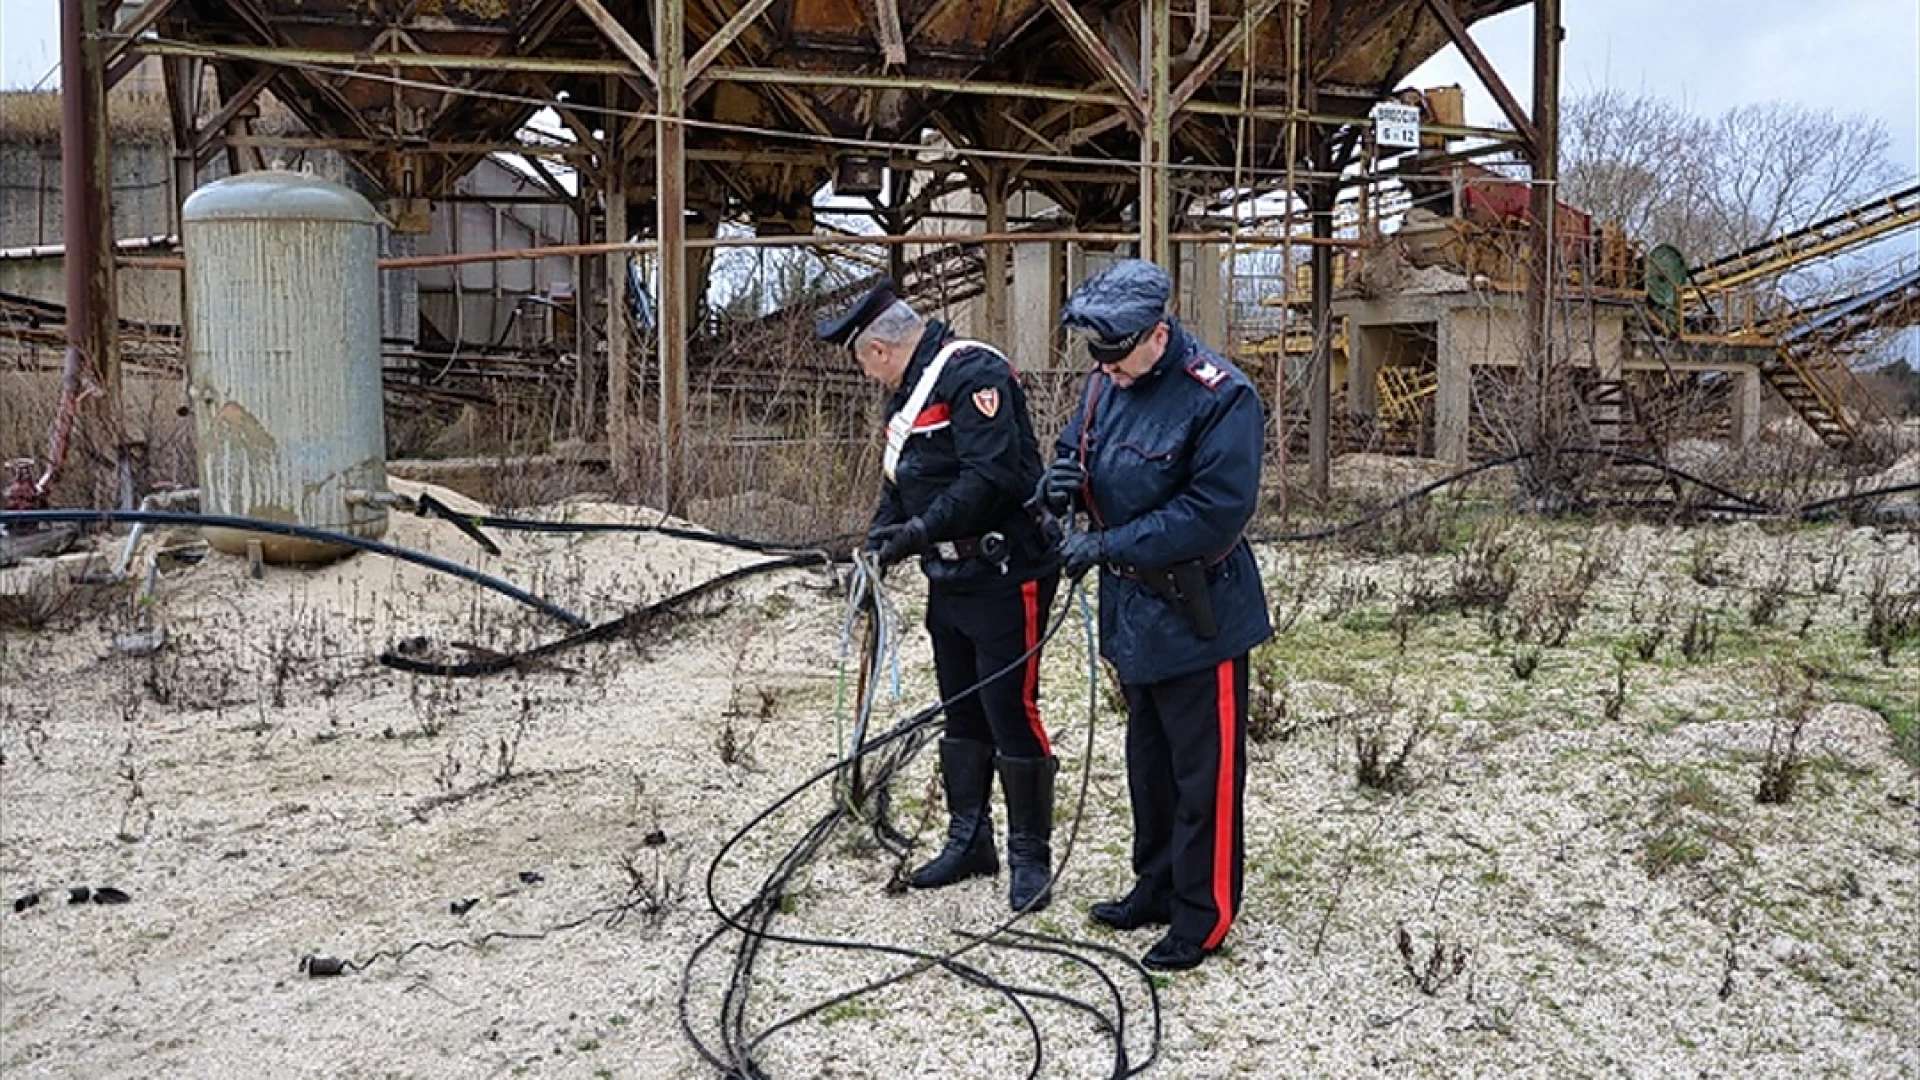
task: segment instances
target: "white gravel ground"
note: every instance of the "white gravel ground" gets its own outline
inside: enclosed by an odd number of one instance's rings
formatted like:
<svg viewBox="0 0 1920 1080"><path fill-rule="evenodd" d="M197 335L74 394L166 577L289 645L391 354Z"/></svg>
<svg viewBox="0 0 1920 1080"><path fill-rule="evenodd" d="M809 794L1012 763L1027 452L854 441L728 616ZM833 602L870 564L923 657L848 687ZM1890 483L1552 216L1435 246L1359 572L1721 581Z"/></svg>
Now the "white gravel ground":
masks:
<svg viewBox="0 0 1920 1080"><path fill-rule="evenodd" d="M110 644L137 616L109 598L0 641L0 897L43 896L35 908L0 911L0 1075L718 1077L679 1028L683 967L717 922L704 895L709 862L735 830L833 757L843 601L837 583L815 571L766 576L637 643L583 648L526 675L451 682L394 674L370 658L406 636L511 650L555 635L556 627L466 585L363 555L319 570L272 570L259 582L226 557L168 574L151 609L169 641L154 657L117 656ZM1612 553L1577 630L1523 682L1479 615L1432 614L1397 644L1391 614L1413 580L1447 581L1456 557L1265 550L1277 608L1304 589L1296 621L1262 658L1279 677L1287 733L1251 750L1246 910L1223 952L1197 972L1157 980L1163 1031L1151 1077L1301 1076L1920 1076L1920 789L1873 704L1913 720L1920 659L1911 643L1884 665L1860 639L1870 588L1920 589L1915 536L1835 527L1788 532L1521 525L1518 610L1546 595L1582 549ZM951 975L928 973L782 1029L758 1053L768 1078L1028 1076L1037 1047L1007 998ZM1054 907L1019 925L1139 954L1152 934L1113 934L1087 924L1083 908L1129 883L1121 720L1103 686L1089 744L1087 666L1076 616L1047 652L1044 706L1062 764L1059 843L1075 835ZM888 895L894 862L850 829L836 835L784 900L776 931L944 950L1005 920L1004 877L930 894ZM450 526L396 516L390 538L500 573L601 620L754 558L656 538L508 539L505 558L484 558ZM774 944L763 955L744 1012L753 1032L909 963L895 956ZM1799 794L1784 806L1755 803L1762 762L1789 706L1780 670L1814 668ZM1088 1014L1034 1000L1042 1077L1105 1077L1110 1045ZM723 907L741 903L828 799L817 790L745 841L716 877ZM1109 1004L1104 986L1074 961L989 945L964 958L1000 979ZM1417 714L1433 719L1395 792L1355 784L1355 735L1406 732ZM897 719L931 698L932 675L917 623L925 594L909 579L894 586L907 625ZM715 1040L734 939L691 969L688 1017ZM1151 1044L1146 985L1121 961L1101 960L1124 996L1133 1064ZM896 786L897 821L929 844L930 752ZM1715 655L1688 662L1676 644L1696 609L1722 628ZM1622 645L1670 600L1673 631L1649 663ZM1762 629L1746 613L1782 565L1794 580L1782 614ZM298 962L315 953L366 961L346 977L308 979ZM65 888L121 887L128 905L67 904ZM1837 594L1811 587L1837 551L1846 564ZM1725 564L1728 583L1704 587L1689 575L1704 559ZM552 511L645 519L639 512L579 504ZM1616 719L1602 709L1619 670L1627 685ZM611 920L590 913L639 898L654 900ZM1437 948L1443 977L1421 978Z"/></svg>

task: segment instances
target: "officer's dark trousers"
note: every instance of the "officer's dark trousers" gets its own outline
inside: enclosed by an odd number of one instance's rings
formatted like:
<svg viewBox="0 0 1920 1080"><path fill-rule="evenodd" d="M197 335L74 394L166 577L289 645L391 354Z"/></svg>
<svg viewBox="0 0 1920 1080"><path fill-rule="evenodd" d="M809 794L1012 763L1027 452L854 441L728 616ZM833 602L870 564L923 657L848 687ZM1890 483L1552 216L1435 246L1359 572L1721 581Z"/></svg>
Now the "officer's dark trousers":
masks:
<svg viewBox="0 0 1920 1080"><path fill-rule="evenodd" d="M941 698L953 698L1027 654L1041 639L1058 582L1056 574L1035 581L964 590L930 589L926 622L931 640ZM1036 758L1053 754L1037 708L1040 658L1036 650L1026 660L979 689L952 702L946 709L945 736L991 744L1003 757Z"/></svg>
<svg viewBox="0 0 1920 1080"><path fill-rule="evenodd" d="M1134 830L1133 867L1142 899L1171 898L1171 933L1212 950L1224 939L1242 901L1246 712L1248 696L1248 660L1245 654L1203 671L1155 683L1122 685L1128 706L1127 761Z"/></svg>

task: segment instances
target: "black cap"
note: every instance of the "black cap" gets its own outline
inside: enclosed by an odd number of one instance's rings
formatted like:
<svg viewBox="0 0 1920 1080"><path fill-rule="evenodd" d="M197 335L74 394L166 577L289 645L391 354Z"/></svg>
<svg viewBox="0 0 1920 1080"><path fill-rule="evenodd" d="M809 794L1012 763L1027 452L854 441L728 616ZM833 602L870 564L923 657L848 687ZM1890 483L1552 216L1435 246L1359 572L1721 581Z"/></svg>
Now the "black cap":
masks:
<svg viewBox="0 0 1920 1080"><path fill-rule="evenodd" d="M898 300L893 281L889 278L883 278L842 314L821 321L815 326L818 339L840 346L850 346L856 337L876 318Z"/></svg>

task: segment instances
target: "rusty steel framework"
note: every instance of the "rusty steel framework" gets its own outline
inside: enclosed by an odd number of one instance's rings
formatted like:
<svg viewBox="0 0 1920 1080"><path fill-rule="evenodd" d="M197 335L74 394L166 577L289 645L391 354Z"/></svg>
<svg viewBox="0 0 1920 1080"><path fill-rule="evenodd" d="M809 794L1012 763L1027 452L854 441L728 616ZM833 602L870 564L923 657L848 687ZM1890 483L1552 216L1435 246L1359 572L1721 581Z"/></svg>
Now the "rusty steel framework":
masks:
<svg viewBox="0 0 1920 1080"><path fill-rule="evenodd" d="M1071 0L152 0L111 33L80 17L68 35L84 45L80 68L108 86L149 56L163 64L183 194L201 165L225 152L233 169L260 167L262 147L337 150L385 197L385 213L398 231L424 231L432 203L487 154L519 154L553 199L578 213L582 252L608 256L594 275L607 298L606 429L615 469L630 469L635 428L624 331L627 252L658 250L659 431L667 502L686 449L688 314L715 245L849 242L814 234L813 195L847 167L890 170L892 199L870 199L898 270L906 243L982 243L986 326L1007 328L1009 245L1044 241L1128 245L1171 268L1181 242L1241 243L1239 223L1196 230L1178 219L1185 207L1287 191L1284 244L1313 247L1315 321L1323 340L1310 389L1312 479L1324 488L1329 453L1326 333L1335 202L1368 126L1367 111L1416 66L1449 42L1460 47L1505 112L1512 129L1439 128L1439 132L1518 150L1537 165L1536 222L1551 214L1560 0L1537 0L1536 88L1530 117L1470 39L1468 25L1526 0L1182 0L1074 4ZM971 189L985 208L982 234L921 233L943 193ZM1009 228L1008 197L1034 190L1062 209L1057 231ZM310 134L261 136L248 123L267 92L293 112ZM74 264L111 269L99 222L70 214L93 238L68 237ZM113 349L78 317L69 329L110 386ZM112 288L94 276L74 283L76 312L111 308ZM566 143L523 138L530 117L551 108L572 135ZM80 98L71 130L102 132L99 98ZM63 0L111 26L121 3ZM1540 260L1538 321L1544 348L1551 267ZM1293 195L1308 208L1312 236L1293 237ZM96 173L102 148L69 137L69 153L88 156ZM753 237L718 238L722 221L750 224ZM548 162L565 161L578 185L563 184Z"/></svg>

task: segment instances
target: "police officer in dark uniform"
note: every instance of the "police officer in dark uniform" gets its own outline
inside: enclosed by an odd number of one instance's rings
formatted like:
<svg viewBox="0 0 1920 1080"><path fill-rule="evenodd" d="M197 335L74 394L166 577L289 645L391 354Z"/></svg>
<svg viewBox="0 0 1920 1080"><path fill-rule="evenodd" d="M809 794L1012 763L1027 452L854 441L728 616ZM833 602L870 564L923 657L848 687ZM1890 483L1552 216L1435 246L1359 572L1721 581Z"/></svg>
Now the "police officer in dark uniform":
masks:
<svg viewBox="0 0 1920 1080"><path fill-rule="evenodd" d="M1137 880L1125 898L1092 906L1093 920L1119 930L1166 924L1168 932L1142 959L1150 969L1194 968L1222 943L1241 904L1248 652L1272 632L1256 561L1242 533L1256 509L1263 452L1264 413L1257 391L1241 371L1203 345L1167 311L1172 281L1150 261L1126 260L1084 282L1063 310L1063 324L1086 335L1095 367L1036 494L1058 513L1085 509L1089 526L1066 536L1061 549L1069 578L1099 566L1101 655L1116 668L1128 707L1127 764L1135 836L1131 863Z"/></svg>
<svg viewBox="0 0 1920 1080"><path fill-rule="evenodd" d="M924 321L883 282L842 315L818 326L819 338L849 347L867 375L891 388L883 491L866 543L885 566L917 553L929 583L927 617L940 693L949 703L939 753L949 819L946 846L909 878L913 887L935 888L1000 870L989 803L996 770L1007 802L1011 907L1036 911L1050 902L1052 820L1057 762L1037 706L1041 638L1059 579L1057 554L1024 502L1044 472L1024 393L1009 360L991 346L956 338L939 321Z"/></svg>

